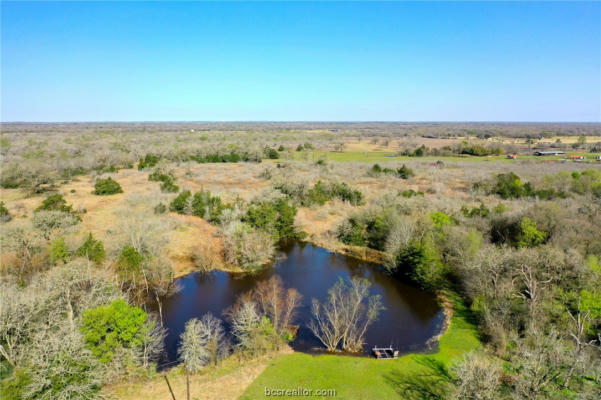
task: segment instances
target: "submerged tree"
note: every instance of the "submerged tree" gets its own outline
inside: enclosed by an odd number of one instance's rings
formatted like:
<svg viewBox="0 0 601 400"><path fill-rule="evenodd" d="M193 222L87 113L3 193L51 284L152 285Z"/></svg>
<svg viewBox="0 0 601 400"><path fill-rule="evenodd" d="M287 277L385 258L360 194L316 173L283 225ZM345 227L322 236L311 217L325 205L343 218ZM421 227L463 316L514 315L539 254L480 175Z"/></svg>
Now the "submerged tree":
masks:
<svg viewBox="0 0 601 400"><path fill-rule="evenodd" d="M238 349L251 355L262 354L269 350L277 349L282 338L276 332L269 318L261 313L258 305L247 296L244 296L233 308L228 311L228 315L231 321L232 333L236 339Z"/></svg>
<svg viewBox="0 0 601 400"><path fill-rule="evenodd" d="M310 322L309 327L314 334L326 347L330 351L336 350L341 343L342 350L351 351L361 351L365 333L369 325L375 321L383 308L379 294L369 296L369 288L371 284L364 278L353 278L347 284L341 277L328 292L328 300L323 305L317 300L313 298L312 311L314 319Z"/></svg>
<svg viewBox="0 0 601 400"><path fill-rule="evenodd" d="M276 275L265 281L259 283L253 292L253 297L258 304L263 314L269 318L274 328L279 335L284 335L295 317L297 309L303 296L294 288L285 289L281 278Z"/></svg>

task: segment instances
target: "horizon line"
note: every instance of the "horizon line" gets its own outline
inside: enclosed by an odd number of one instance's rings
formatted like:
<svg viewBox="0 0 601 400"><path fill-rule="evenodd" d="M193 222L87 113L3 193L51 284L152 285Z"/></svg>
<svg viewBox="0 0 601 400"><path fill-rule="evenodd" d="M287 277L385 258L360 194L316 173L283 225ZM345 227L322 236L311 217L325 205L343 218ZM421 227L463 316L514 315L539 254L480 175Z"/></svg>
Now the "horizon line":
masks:
<svg viewBox="0 0 601 400"><path fill-rule="evenodd" d="M361 123L398 123L402 124L417 123L435 123L439 124L446 123L454 124L463 123L476 123L491 124L495 123L508 124L597 124L601 125L601 120L597 121L545 121L525 120L521 121L503 120L94 120L50 121L20 121L0 121L0 124L89 124L112 123L121 123L125 124L134 123L155 123L159 124L166 123L182 124L187 123L324 123L352 124Z"/></svg>

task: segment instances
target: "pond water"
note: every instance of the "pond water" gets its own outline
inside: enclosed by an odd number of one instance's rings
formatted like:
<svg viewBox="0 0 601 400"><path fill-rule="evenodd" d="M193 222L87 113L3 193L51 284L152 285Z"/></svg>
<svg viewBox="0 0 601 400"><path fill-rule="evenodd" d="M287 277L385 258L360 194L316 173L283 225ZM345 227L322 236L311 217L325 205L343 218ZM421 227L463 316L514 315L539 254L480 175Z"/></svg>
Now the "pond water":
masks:
<svg viewBox="0 0 601 400"><path fill-rule="evenodd" d="M386 273L381 266L336 253L302 242L292 242L280 247L281 253L273 264L254 274L232 274L221 271L214 271L208 274L194 273L178 279L179 292L163 300L163 322L168 331L166 339L166 354L161 363L177 361L177 350L180 335L189 319L211 312L224 320L223 312L235 302L238 296L253 289L256 283L277 274L282 278L285 288L295 287L304 297L295 324L301 325L297 337L291 344L296 351L311 352L323 351L323 347L306 326L311 319L311 299L316 298L323 302L326 298L328 289L341 277L345 279L357 276L367 278L372 284L369 293L381 295L385 309L367 331L365 337L364 353L369 355L369 349L376 345L381 347L391 345L403 352L426 350L426 342L440 331L445 315L432 294L409 285Z"/></svg>

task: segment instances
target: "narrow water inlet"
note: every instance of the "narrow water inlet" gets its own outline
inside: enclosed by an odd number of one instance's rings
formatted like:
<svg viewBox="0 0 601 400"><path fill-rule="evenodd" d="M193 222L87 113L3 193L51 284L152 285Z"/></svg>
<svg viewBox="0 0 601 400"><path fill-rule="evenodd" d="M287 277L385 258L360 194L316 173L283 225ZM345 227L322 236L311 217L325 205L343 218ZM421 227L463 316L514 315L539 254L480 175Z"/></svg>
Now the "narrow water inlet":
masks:
<svg viewBox="0 0 601 400"><path fill-rule="evenodd" d="M307 327L311 317L311 302L313 298L323 301L327 298L327 292L339 278L363 277L371 282L370 294L380 294L385 309L381 311L379 318L370 326L365 335L364 354L368 355L374 346L385 347L391 346L403 353L426 350L428 339L439 333L444 321L444 312L432 294L412 286L386 273L380 265L366 262L306 243L294 241L280 247L283 256L259 272L251 274L234 274L221 271L214 271L207 274L195 273L176 279L180 290L172 296L163 299L163 322L168 331L165 343L165 355L161 363L176 362L180 336L188 319L199 318L208 311L222 319L228 333L230 328L223 315L224 311L233 304L240 295L253 289L257 283L277 274L281 277L286 288L294 287L303 295L302 303L294 323L300 325L297 337L291 344L296 351L315 353L323 350L323 346Z"/></svg>

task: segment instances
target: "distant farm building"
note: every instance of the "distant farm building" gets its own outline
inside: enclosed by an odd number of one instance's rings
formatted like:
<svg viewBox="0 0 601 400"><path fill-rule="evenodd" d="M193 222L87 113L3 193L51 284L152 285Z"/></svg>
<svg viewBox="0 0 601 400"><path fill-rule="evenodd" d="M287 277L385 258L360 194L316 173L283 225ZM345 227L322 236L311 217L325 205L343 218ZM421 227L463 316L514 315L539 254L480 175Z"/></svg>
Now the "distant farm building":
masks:
<svg viewBox="0 0 601 400"><path fill-rule="evenodd" d="M584 160L585 158L584 156L580 155L571 155L568 157L572 160Z"/></svg>
<svg viewBox="0 0 601 400"><path fill-rule="evenodd" d="M554 151L537 151L533 153L536 156L545 156L562 155L566 152L553 150Z"/></svg>
<svg viewBox="0 0 601 400"><path fill-rule="evenodd" d="M601 161L601 155L597 155L596 158L597 161Z"/></svg>
<svg viewBox="0 0 601 400"><path fill-rule="evenodd" d="M518 155L516 154L507 154L506 158L509 159L514 159L514 160L518 158Z"/></svg>

